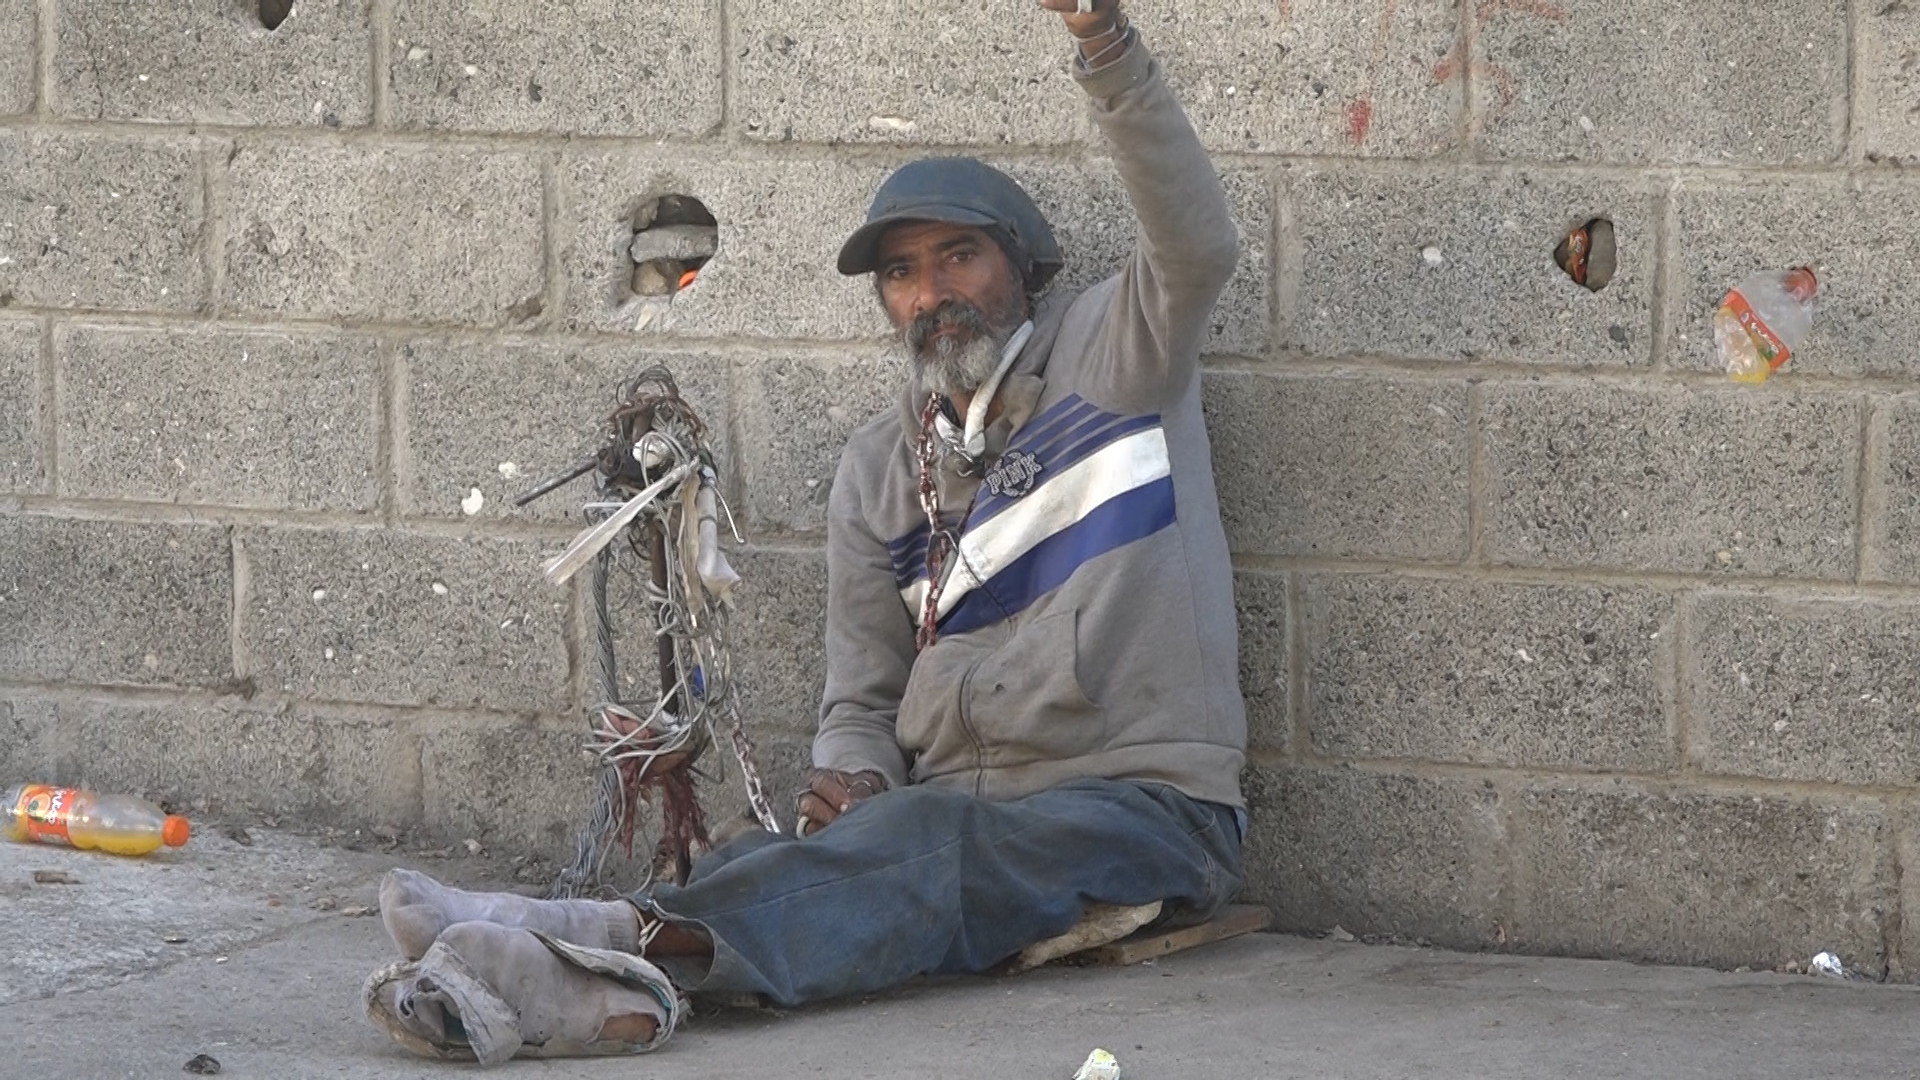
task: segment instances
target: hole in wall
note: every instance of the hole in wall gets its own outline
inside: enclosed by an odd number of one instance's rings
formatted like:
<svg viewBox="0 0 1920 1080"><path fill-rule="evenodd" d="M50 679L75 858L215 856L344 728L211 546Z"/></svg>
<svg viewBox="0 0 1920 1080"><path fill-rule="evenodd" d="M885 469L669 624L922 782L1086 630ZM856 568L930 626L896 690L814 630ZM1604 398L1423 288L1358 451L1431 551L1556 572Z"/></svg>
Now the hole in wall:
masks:
<svg viewBox="0 0 1920 1080"><path fill-rule="evenodd" d="M276 30L291 13L294 0L258 0L258 13L262 26L269 31Z"/></svg>
<svg viewBox="0 0 1920 1080"><path fill-rule="evenodd" d="M1597 217L1569 229L1553 252L1555 263L1578 284L1597 293L1612 281L1617 268L1615 225L1608 219Z"/></svg>
<svg viewBox="0 0 1920 1080"><path fill-rule="evenodd" d="M717 220L700 200L682 193L659 196L642 207L634 216L634 233L627 251L633 266L631 291L642 297L667 297L690 285L717 250Z"/></svg>

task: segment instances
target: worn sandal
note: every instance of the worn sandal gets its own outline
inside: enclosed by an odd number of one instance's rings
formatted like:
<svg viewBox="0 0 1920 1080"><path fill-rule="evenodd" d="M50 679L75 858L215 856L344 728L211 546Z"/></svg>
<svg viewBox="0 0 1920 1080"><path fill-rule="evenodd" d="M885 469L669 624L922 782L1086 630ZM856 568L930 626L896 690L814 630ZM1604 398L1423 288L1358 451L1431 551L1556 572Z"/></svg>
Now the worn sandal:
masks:
<svg viewBox="0 0 1920 1080"><path fill-rule="evenodd" d="M498 1065L514 1057L570 1057L641 1053L663 1046L677 1026L687 1006L663 972L636 954L574 946L538 932L483 923L462 923L448 928L420 960L397 963L372 974L362 993L368 1018L406 1050L424 1057Z"/></svg>

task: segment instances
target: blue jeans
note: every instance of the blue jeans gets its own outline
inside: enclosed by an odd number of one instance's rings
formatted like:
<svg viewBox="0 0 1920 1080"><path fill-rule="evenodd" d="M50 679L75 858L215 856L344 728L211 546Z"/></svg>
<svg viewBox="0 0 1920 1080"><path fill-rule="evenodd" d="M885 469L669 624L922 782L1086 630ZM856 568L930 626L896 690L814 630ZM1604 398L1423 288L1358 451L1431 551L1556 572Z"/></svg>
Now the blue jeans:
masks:
<svg viewBox="0 0 1920 1080"><path fill-rule="evenodd" d="M698 860L685 886L659 885L633 899L640 908L671 922L696 924L713 939L713 963L660 962L683 990L706 993L756 993L782 1007L886 988L918 975L983 972L1035 942L1060 935L1076 924L1090 900L1128 906L1167 901L1165 920L1202 921L1222 908L1241 885L1240 842L1234 809L1193 800L1163 785L1083 779L1010 802L991 802L949 789L917 786L887 791L861 803L807 840L755 831Z"/></svg>

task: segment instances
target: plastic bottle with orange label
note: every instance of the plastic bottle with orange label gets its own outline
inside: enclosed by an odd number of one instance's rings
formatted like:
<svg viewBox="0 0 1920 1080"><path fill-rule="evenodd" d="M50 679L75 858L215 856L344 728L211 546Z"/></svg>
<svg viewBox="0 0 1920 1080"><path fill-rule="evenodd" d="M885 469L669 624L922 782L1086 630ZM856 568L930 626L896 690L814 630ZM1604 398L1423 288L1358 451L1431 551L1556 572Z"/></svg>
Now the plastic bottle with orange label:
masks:
<svg viewBox="0 0 1920 1080"><path fill-rule="evenodd" d="M0 798L0 835L13 842L42 843L97 850L120 855L146 855L164 846L178 847L188 843L190 824L184 816L166 814L147 801L128 795L102 795L79 789L30 784L15 786Z"/></svg>
<svg viewBox="0 0 1920 1080"><path fill-rule="evenodd" d="M1784 365L1810 332L1814 298L1819 284L1811 268L1798 267L1785 271L1761 273L1749 277L1725 297L1714 318L1715 342L1730 377L1739 383L1760 383Z"/></svg>

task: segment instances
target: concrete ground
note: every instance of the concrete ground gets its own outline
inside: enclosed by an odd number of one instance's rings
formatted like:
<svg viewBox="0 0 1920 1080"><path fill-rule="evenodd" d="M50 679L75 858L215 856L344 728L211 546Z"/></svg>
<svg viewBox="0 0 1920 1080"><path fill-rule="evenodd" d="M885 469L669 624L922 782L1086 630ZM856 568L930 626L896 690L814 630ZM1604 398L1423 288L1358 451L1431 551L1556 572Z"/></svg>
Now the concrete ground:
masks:
<svg viewBox="0 0 1920 1080"><path fill-rule="evenodd" d="M1920 1075L1920 990L1814 978L1483 955L1260 935L1121 970L1051 968L1021 976L917 984L894 994L784 1014L744 1012L694 1020L667 1049L642 1061L513 1062L506 1074L544 1077L912 1077L1068 1080L1093 1046L1114 1051L1127 1078L1407 1077L1840 1077ZM370 909L381 871L408 864L456 881L511 880L513 867L465 851L380 853L380 846L253 828L240 840L209 828L184 850L142 861L0 843L0 954L7 957L0 996L0 1078L178 1077L189 1058L211 1054L229 1077L394 1079L475 1070L406 1057L360 1017L357 995L366 974L389 960L390 947ZM33 870L64 871L75 884L35 884Z"/></svg>

